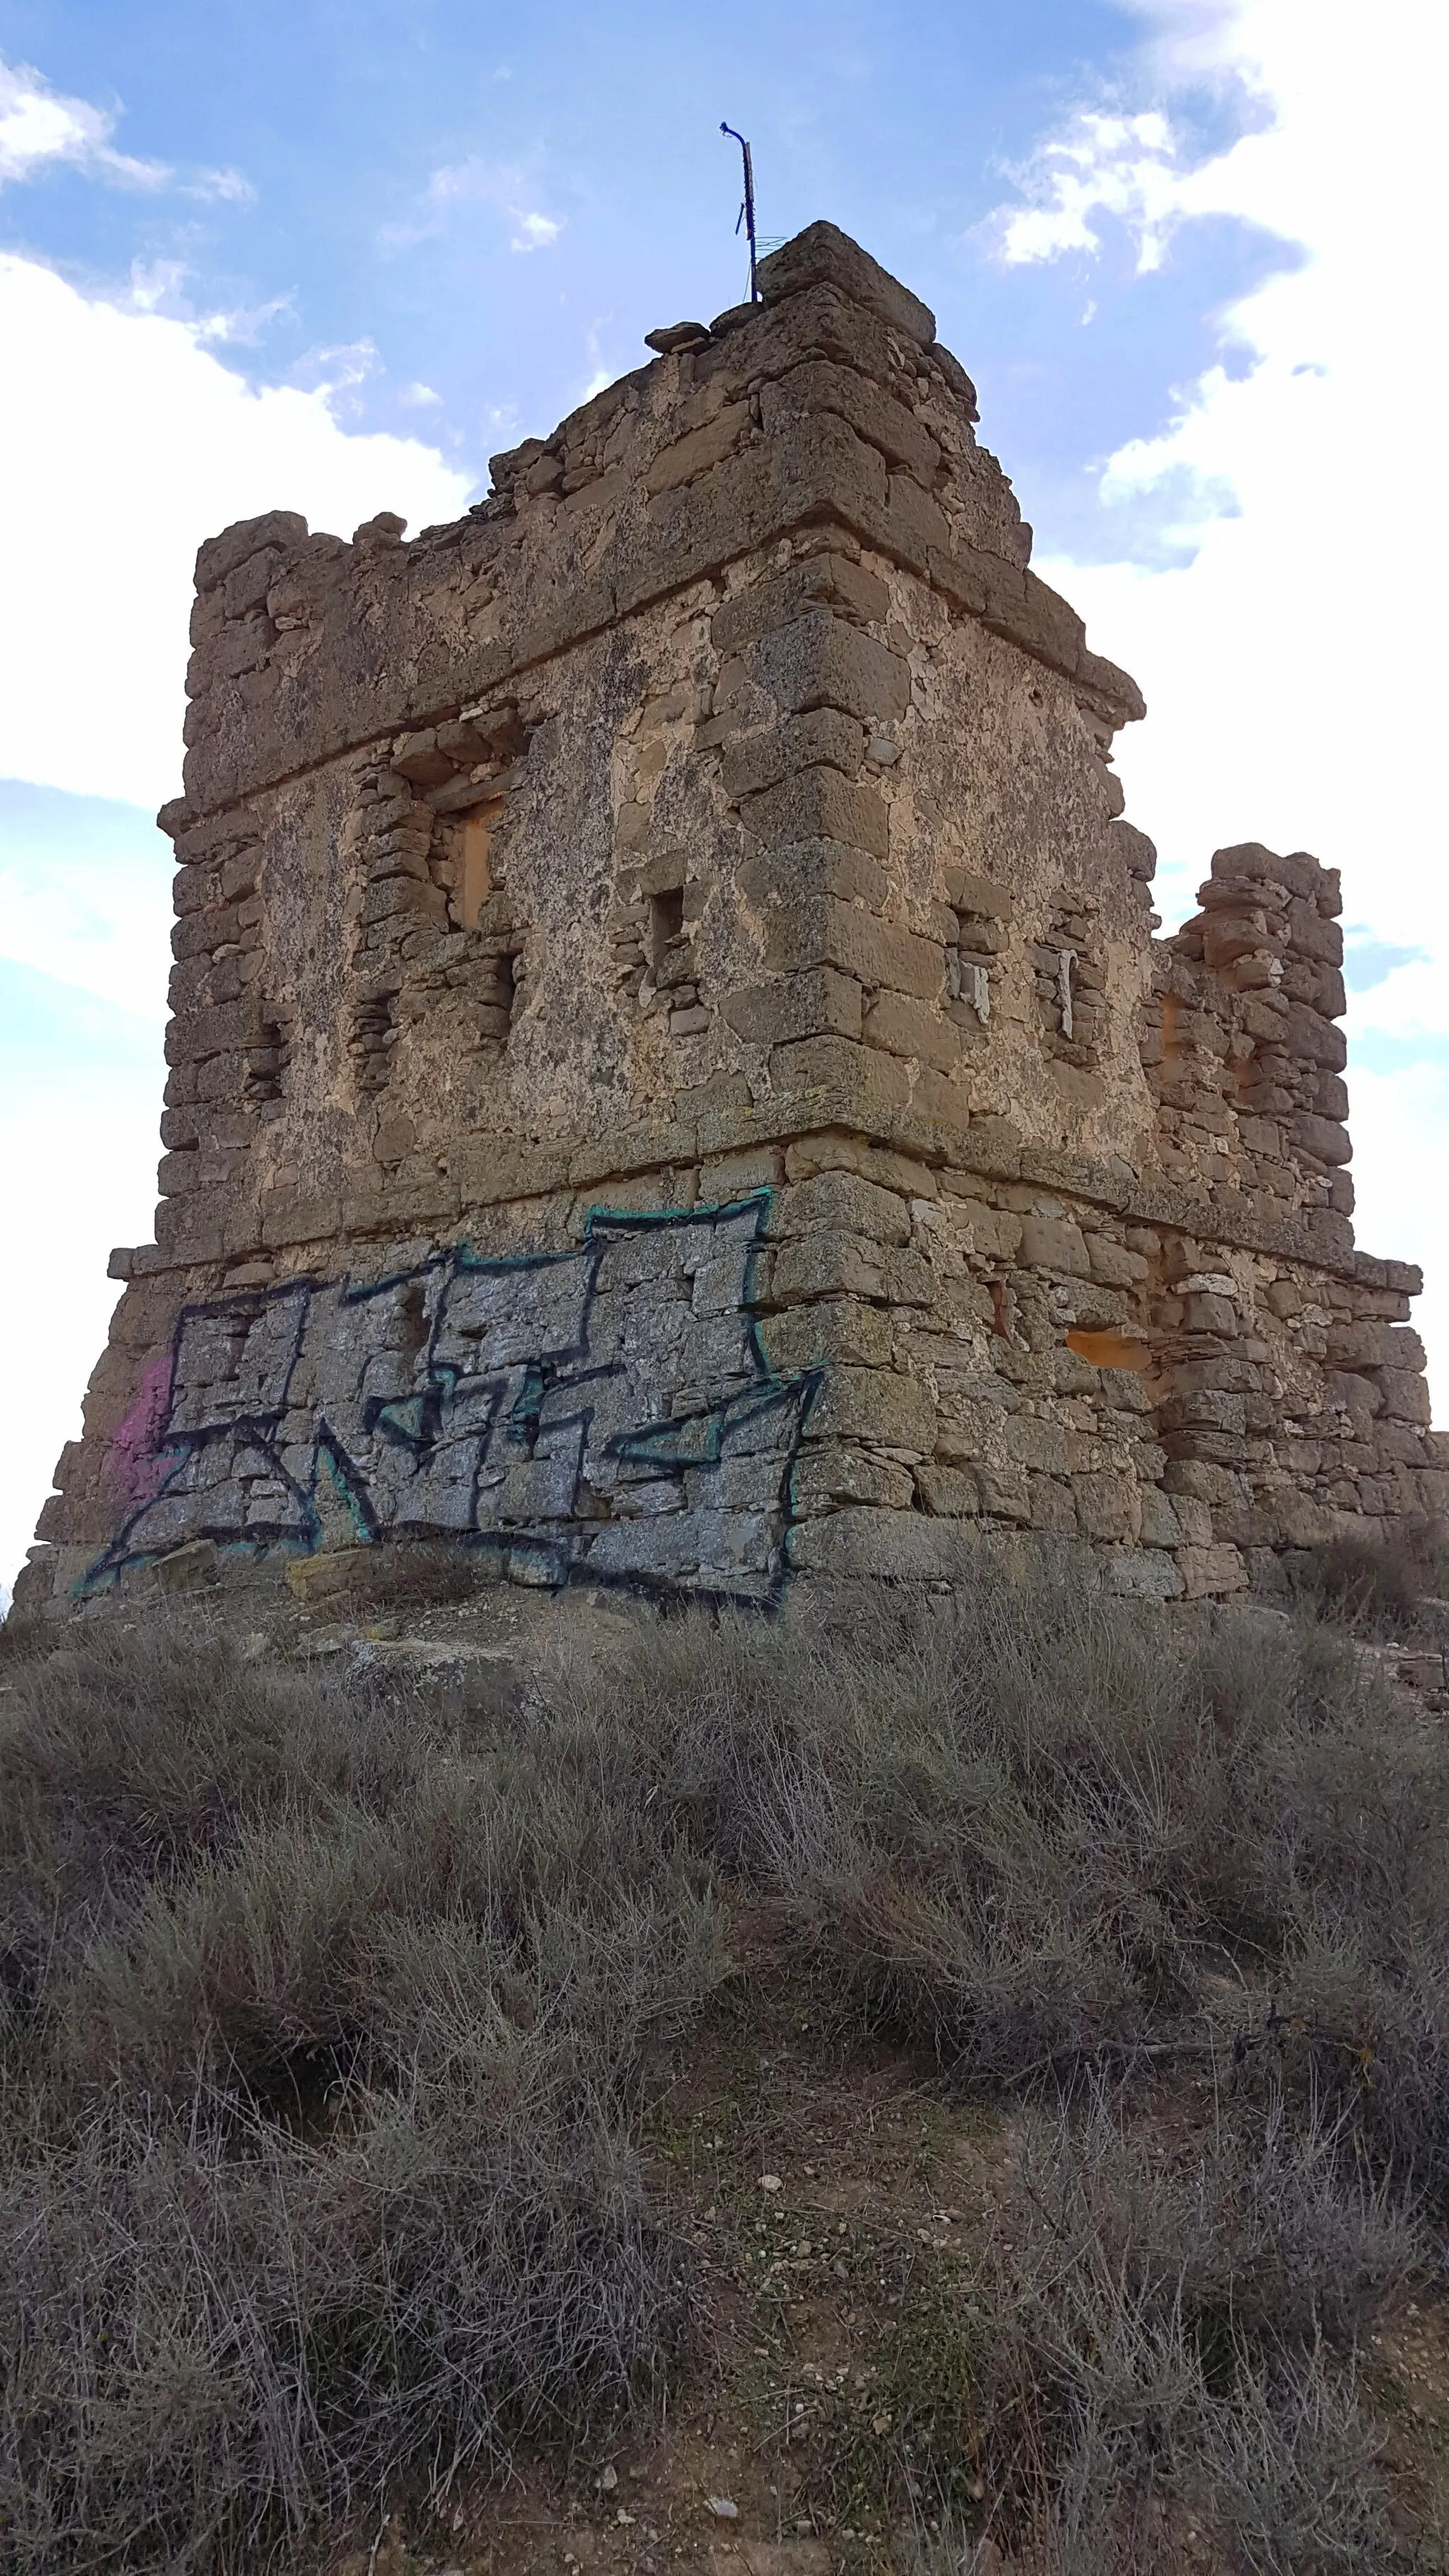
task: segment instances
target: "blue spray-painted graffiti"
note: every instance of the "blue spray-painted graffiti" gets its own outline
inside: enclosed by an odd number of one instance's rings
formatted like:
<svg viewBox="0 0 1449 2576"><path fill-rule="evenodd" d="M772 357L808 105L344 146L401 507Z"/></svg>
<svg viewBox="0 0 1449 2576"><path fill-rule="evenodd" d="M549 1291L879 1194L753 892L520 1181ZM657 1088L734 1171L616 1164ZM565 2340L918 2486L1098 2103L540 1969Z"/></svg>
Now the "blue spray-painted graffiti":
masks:
<svg viewBox="0 0 1449 2576"><path fill-rule="evenodd" d="M761 1348L753 1294L769 1192L723 1205L651 1215L594 1210L580 1250L489 1260L460 1245L371 1284L306 1279L184 1307L175 1328L167 1400L158 1410L154 1485L88 1575L91 1586L199 1536L250 1547L313 1550L334 1538L341 1518L354 1539L448 1538L500 1552L523 1579L629 1581L760 1599L776 1591L783 1575L796 1457L821 1372L778 1377Z"/></svg>

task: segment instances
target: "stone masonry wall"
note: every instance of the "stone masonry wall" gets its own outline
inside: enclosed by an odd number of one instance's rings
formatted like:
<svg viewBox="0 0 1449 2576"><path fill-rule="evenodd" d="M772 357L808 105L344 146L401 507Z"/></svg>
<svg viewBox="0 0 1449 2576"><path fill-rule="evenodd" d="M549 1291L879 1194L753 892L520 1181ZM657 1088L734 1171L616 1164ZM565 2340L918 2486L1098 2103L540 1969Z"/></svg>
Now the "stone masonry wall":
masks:
<svg viewBox="0 0 1449 2576"><path fill-rule="evenodd" d="M1280 1557L1345 1525L1442 1510L1446 1482L1407 1308L1418 1274L1357 1253L1351 1234L1337 881L1308 857L1218 852L1194 922L1155 941L1151 845L1123 819L1110 746L1142 700L1028 567L1030 542L1004 474L974 437L975 396L923 305L823 224L762 263L763 303L655 335L656 359L494 466L489 499L410 543L386 514L344 544L282 511L226 531L198 556L185 796L160 817L177 846L175 962L156 1243L112 1258L126 1288L23 1584L32 1607L94 1593L192 1538L276 1551L448 1534L522 1581L624 1581L772 1599L793 1571L944 1577L983 1528L1085 1540L1118 1587L1168 1599L1281 1580Z"/></svg>

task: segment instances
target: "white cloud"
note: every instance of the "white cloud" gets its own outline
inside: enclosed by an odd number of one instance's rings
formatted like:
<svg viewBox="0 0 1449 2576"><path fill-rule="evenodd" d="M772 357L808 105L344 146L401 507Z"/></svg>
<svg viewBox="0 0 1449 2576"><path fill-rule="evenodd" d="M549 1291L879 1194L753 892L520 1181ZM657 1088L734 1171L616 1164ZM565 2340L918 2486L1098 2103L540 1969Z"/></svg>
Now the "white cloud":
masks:
<svg viewBox="0 0 1449 2576"><path fill-rule="evenodd" d="M1169 238L1187 213L1178 139L1168 121L1157 109L1130 115L1083 108L1062 134L1045 142L1029 162L1010 172L1028 202L999 209L986 228L1008 266L1030 263L1078 250L1094 255L1102 248L1101 217L1114 215L1137 239L1139 273L1159 267Z"/></svg>
<svg viewBox="0 0 1449 2576"><path fill-rule="evenodd" d="M88 298L36 261L0 256L0 345L27 401L0 408L0 467L12 504L7 533L7 617L0 624L0 775L152 807L177 789L192 563L198 542L232 520L281 505L344 533L385 506L425 523L457 513L468 482L419 440L348 434L333 408L376 362L368 347L317 353L318 385L252 390L209 350L218 318L193 322L155 309L180 298L185 273L169 265L138 273L124 302ZM30 984L35 1028L12 1029L0 1095L0 1155L14 1240L47 1245L47 1358L12 1406L0 1507L0 1577L18 1562L104 1332L115 1290L103 1276L109 1243L144 1239L150 1228L161 1082L159 1033L168 960L169 853L157 834L116 815L50 813L42 835L11 799L0 880L0 955L55 984ZM25 1273L0 1295L0 1342L18 1348L33 1328Z"/></svg>
<svg viewBox="0 0 1449 2576"><path fill-rule="evenodd" d="M173 853L149 809L0 778L0 959L66 986L68 1007L82 994L160 1032L166 1017ZM0 1034L0 1044L15 1042L14 1028Z"/></svg>
<svg viewBox="0 0 1449 2576"><path fill-rule="evenodd" d="M42 1351L36 1340L33 1271L22 1261L0 1266L0 1348L37 1350L37 1365L11 1374L0 1494L0 1579L9 1581L23 1556L62 1441L78 1430L81 1391L100 1348L115 1289L105 1276L109 1246L146 1237L151 1226L169 949L171 849L145 811L0 781L0 1147L11 1241L46 1246L46 1316Z"/></svg>
<svg viewBox="0 0 1449 2576"><path fill-rule="evenodd" d="M1132 562L1038 565L1087 615L1094 643L1136 673L1149 700L1149 720L1118 743L1130 814L1160 842L1163 912L1180 917L1215 847L1251 837L1283 849L1306 848L1343 869L1348 918L1431 961L1403 966L1352 1005L1350 1042L1382 1027L1424 1042L1424 1061L1400 1074L1351 1072L1361 1242L1424 1262L1431 1278L1424 1319L1443 1407L1449 1395L1449 1201L1425 1180L1445 1166L1449 1078L1428 1056L1449 1030L1449 887L1440 778L1445 673L1441 601L1449 574L1449 523L1441 455L1445 375L1438 324L1442 127L1449 19L1436 0L1381 0L1370 26L1346 0L1136 0L1154 38L1143 69L1152 113L1097 120L1093 160L1080 116L1033 163L1033 201L998 218L997 239L1017 257L1093 256L1103 213L1117 213L1155 258L1180 223L1206 213L1240 216L1302 246L1301 262L1240 300L1223 325L1234 358L1184 390L1163 433L1120 449L1103 470L1104 504L1169 495L1192 561L1161 570ZM1203 81L1236 88L1253 106L1255 130L1192 167L1173 103Z"/></svg>
<svg viewBox="0 0 1449 2576"><path fill-rule="evenodd" d="M209 345L254 346L258 344L269 325L280 318L294 316L296 311L295 296L289 292L269 299L256 306L220 310L194 318L193 327L198 340Z"/></svg>
<svg viewBox="0 0 1449 2576"><path fill-rule="evenodd" d="M216 169L201 169L180 185L179 193L204 201L232 203L249 206L257 201L256 187L241 173L229 168Z"/></svg>
<svg viewBox="0 0 1449 2576"><path fill-rule="evenodd" d="M8 1405L3 1479L0 1483L0 1579L9 1585L22 1562L62 1444L79 1433L81 1396L100 1351L119 1289L105 1277L108 1248L146 1236L154 1200L158 1106L164 1073L158 1039L149 1058L140 1045L120 1043L74 1064L31 1059L31 1080L45 1089L43 1116L21 1082L8 1081L0 1098L0 1149L14 1246L44 1244L44 1313L38 1312L33 1271L13 1260L0 1280L0 1333L8 1352L26 1354Z"/></svg>
<svg viewBox="0 0 1449 2576"><path fill-rule="evenodd" d="M171 871L165 843L146 815L147 839L155 845L143 865L111 857L58 863L49 852L38 861L30 852L0 867L0 955L160 1027L166 1018L171 922Z"/></svg>
<svg viewBox="0 0 1449 2576"><path fill-rule="evenodd" d="M579 402L587 402L614 382L620 370L609 365L604 354L601 335L613 318L608 314L590 326L586 334L585 348L590 371L577 397Z"/></svg>
<svg viewBox="0 0 1449 2576"><path fill-rule="evenodd" d="M511 251L525 253L551 246L559 237L563 229L563 220L549 217L539 212L509 208L512 227L509 244Z"/></svg>
<svg viewBox="0 0 1449 2576"><path fill-rule="evenodd" d="M332 398L368 361L360 350L326 353L320 386L250 388L204 346L209 327L83 295L42 264L0 255L0 333L11 381L27 393L0 413L0 466L12 506L7 532L7 615L0 627L0 773L153 806L177 789L192 561L199 541L235 519L283 506L342 533L385 507L421 525L457 514L469 482L420 440L348 433L336 418Z"/></svg>
<svg viewBox="0 0 1449 2576"><path fill-rule="evenodd" d="M524 202L530 183L517 167L494 167L475 154L461 164L442 166L432 174L414 216L382 227L377 238L384 248L409 248L444 232L458 207L481 204L499 209L507 219L509 250L524 254L553 246L565 228L566 218L552 216Z"/></svg>
<svg viewBox="0 0 1449 2576"><path fill-rule="evenodd" d="M68 165L111 184L153 192L173 187L178 194L198 201L251 205L257 192L245 175L231 168L196 168L180 178L169 165L122 154L111 146L116 117L87 101L57 92L34 67L0 61L0 185L27 181L48 165Z"/></svg>
<svg viewBox="0 0 1449 2576"><path fill-rule="evenodd" d="M58 93L29 65L0 63L0 185L26 180L47 163L68 163L117 184L147 189L164 188L172 174L167 166L114 152L109 141L116 119L85 101Z"/></svg>
<svg viewBox="0 0 1449 2576"><path fill-rule="evenodd" d="M199 342L210 344L256 345L271 322L295 311L295 297L289 292L256 306L197 312L189 289L195 273L188 263L176 258L132 261L127 288L115 291L106 299L125 312L159 314L185 324ZM371 366L359 366L347 381L359 381ZM348 353L322 352L319 358L332 359ZM376 362L376 354L369 343L363 344Z"/></svg>

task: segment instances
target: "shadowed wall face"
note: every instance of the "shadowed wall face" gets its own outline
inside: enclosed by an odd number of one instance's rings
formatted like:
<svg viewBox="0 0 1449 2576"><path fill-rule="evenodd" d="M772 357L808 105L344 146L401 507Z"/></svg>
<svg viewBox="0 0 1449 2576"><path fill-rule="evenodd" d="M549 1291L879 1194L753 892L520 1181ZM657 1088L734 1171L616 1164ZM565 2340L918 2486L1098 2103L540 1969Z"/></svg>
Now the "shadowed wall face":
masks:
<svg viewBox="0 0 1449 2576"><path fill-rule="evenodd" d="M1445 1482L1407 1315L1418 1274L1356 1252L1350 1218L1337 880L1309 858L1247 846L1215 855L1199 918L1167 944L1152 939L1152 846L1122 818L1111 742L1142 701L1037 576L1008 480L975 439L973 390L917 298L824 224L762 263L763 302L665 335L667 352L495 466L489 501L410 543L386 513L344 544L282 511L226 531L198 556L185 798L162 815L180 859L157 1243L115 1257L128 1287L44 1523L26 1598L62 1597L197 1535L258 1549L451 1531L523 1579L636 1579L760 1598L795 1570L940 1577L981 1528L1082 1540L1120 1588L1165 1598L1283 1580L1279 1556L1353 1524L1439 1510Z"/></svg>

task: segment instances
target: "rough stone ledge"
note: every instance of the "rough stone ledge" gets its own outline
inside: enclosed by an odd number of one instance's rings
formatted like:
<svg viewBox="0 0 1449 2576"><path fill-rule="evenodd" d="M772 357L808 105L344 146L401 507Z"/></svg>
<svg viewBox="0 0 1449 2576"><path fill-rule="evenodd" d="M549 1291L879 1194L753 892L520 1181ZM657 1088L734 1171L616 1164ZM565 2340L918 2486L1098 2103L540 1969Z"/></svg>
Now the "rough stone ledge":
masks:
<svg viewBox="0 0 1449 2576"><path fill-rule="evenodd" d="M724 461L684 493L668 496L679 508L652 530L640 556L637 529L615 529L623 561L574 586L528 626L468 656L462 695L430 696L426 679L405 694L385 729L372 721L356 734L342 727L294 745L298 757L266 778L234 779L221 797L165 807L162 828L174 834L183 821L226 813L260 788L287 784L334 760L383 744L400 723L421 728L452 716L470 699L490 692L804 526L835 526L933 587L957 615L969 615L1067 679L1115 727L1144 715L1144 701L1130 677L1087 648L1082 622L1070 606L1029 570L969 545L952 552L922 536L893 500L882 500L855 469L859 438L829 411L807 416L814 437L797 460L789 442L765 444ZM243 543L240 526L213 543Z"/></svg>
<svg viewBox="0 0 1449 2576"><path fill-rule="evenodd" d="M639 1126L566 1153L558 1147L476 1139L477 1175L463 1165L454 1181L439 1183L438 1213L458 1211L465 1223L470 1209L549 1196L566 1187L581 1192L653 1172L691 1167L730 1152L836 1133L893 1151L929 1171L954 1170L978 1179L1031 1181L1136 1221L1179 1232L1196 1241L1290 1259L1361 1286L1420 1294L1423 1274L1413 1264L1381 1260L1353 1250L1349 1222L1326 1209L1270 1218L1213 1205L1168 1182L1105 1169L1079 1157L1024 1144L1006 1120L982 1119L961 1131L904 1111L883 1112L842 1088L757 1106L709 1112L696 1121ZM351 1201L336 1232L316 1226L316 1203L268 1210L254 1222L254 1240L231 1239L223 1249L228 1260L261 1248L293 1250L316 1243L332 1251L397 1228L398 1204L380 1195L375 1216ZM130 1280L210 1266L221 1253L183 1242L113 1250L107 1275Z"/></svg>
<svg viewBox="0 0 1449 2576"><path fill-rule="evenodd" d="M601 581L581 586L561 612L472 659L465 687L441 700L412 692L393 723L327 736L290 767L237 784L230 793L205 804L191 797L172 800L157 817L161 829L174 839L185 828L234 813L256 794L296 783L335 762L372 753L384 756L400 726L418 731L451 720L476 699L488 697L634 615L643 614L802 524L825 527L830 495L805 501L775 524L662 569L657 581L635 584L632 596L622 598ZM834 523L937 591L957 615L967 614L1071 682L1095 712L1117 727L1145 716L1145 702L1131 678L1066 631L1064 602L1036 577L972 549L948 557L933 547L927 556L900 539L882 516L841 507Z"/></svg>

